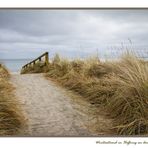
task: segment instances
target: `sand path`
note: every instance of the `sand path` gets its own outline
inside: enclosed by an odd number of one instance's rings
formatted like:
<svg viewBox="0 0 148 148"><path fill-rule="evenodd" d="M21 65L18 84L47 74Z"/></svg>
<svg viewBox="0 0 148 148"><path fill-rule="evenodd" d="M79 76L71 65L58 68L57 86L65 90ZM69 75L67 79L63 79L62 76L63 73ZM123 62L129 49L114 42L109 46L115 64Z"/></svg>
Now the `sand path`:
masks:
<svg viewBox="0 0 148 148"><path fill-rule="evenodd" d="M11 81L15 87L16 96L17 96L24 111L25 116L28 118L28 128L26 130L24 135L31 136L96 136L97 134L90 128L94 122L92 115L92 106L88 103L84 101L80 101L77 97L73 96L68 92L51 81L46 80L42 74L28 74L22 75L13 73L11 77ZM108 123L102 118L104 117L99 117L99 124L104 126ZM101 126L99 135L103 134Z"/></svg>

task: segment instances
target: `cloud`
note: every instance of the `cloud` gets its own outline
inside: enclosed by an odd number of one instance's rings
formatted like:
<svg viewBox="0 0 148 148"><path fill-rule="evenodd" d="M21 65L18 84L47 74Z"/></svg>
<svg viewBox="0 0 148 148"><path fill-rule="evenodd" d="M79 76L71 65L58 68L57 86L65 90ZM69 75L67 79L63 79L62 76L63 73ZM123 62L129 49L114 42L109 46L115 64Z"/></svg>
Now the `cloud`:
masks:
<svg viewBox="0 0 148 148"><path fill-rule="evenodd" d="M121 42L127 43L129 38L131 39L134 45L143 45L147 46L148 38L148 11L146 10L106 10L54 10L25 10L0 10L0 58L24 58L28 58L32 57L32 54L36 55L42 53L40 52L49 51L53 54L56 52L59 52L64 55L70 56L83 55L88 55L96 53L96 49L99 49L100 53L105 53L108 47L116 45L121 45Z"/></svg>

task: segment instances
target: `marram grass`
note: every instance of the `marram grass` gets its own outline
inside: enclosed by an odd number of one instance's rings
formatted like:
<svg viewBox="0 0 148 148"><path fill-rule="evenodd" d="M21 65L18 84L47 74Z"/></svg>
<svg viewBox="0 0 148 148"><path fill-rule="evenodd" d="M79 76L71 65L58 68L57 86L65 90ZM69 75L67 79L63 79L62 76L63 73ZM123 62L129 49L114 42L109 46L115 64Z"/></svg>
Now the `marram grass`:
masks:
<svg viewBox="0 0 148 148"><path fill-rule="evenodd" d="M0 66L0 136L6 136L19 135L24 127L25 123L24 117L20 108L19 107L18 103L13 93L13 88L11 84L8 81L9 74L7 70L1 65Z"/></svg>
<svg viewBox="0 0 148 148"><path fill-rule="evenodd" d="M115 119L115 127L117 130L119 134L126 135L138 135L146 133L148 133L148 65L146 62L142 62L135 57L133 56L127 55L123 57L122 57L121 61L117 64L115 65L113 64L114 70L115 68L114 83L118 84L117 85L117 88L115 94L109 99L107 107L109 111L111 116Z"/></svg>

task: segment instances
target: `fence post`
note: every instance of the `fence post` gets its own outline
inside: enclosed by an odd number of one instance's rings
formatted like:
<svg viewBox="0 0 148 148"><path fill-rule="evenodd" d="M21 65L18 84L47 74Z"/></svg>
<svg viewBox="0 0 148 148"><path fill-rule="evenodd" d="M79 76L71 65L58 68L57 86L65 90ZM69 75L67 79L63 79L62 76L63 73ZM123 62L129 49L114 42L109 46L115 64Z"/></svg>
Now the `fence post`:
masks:
<svg viewBox="0 0 148 148"><path fill-rule="evenodd" d="M45 54L45 62L47 66L49 64L49 60L48 53L47 51Z"/></svg>

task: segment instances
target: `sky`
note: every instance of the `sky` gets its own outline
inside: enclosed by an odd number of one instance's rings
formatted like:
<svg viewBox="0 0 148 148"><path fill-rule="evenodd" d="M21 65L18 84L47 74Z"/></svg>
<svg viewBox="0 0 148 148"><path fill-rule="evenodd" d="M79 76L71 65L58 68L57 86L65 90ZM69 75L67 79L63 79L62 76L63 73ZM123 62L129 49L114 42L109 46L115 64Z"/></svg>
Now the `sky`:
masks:
<svg viewBox="0 0 148 148"><path fill-rule="evenodd" d="M81 57L97 55L102 56L107 56L112 53L112 49L120 50L125 47L141 50L145 50L147 54L148 38L148 10L131 10L125 9L121 10L117 9L115 10L111 9L109 10L105 9L103 10L99 9L79 10L40 10L24 10L22 9L16 10L0 9L0 59L17 59L34 58L39 55L46 51L48 51L51 58L56 52L63 56L70 57Z"/></svg>

